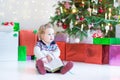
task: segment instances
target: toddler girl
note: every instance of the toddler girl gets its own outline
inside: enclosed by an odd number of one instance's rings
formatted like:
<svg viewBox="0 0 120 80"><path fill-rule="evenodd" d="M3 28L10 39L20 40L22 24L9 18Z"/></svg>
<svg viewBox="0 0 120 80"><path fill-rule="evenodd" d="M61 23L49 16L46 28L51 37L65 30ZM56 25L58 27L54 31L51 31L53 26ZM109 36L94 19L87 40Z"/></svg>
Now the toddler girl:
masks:
<svg viewBox="0 0 120 80"><path fill-rule="evenodd" d="M54 37L54 33L55 35L54 30L54 29L50 23L49 23L41 26L40 27L38 31L38 34L39 40L36 44L34 48L34 53L37 59L36 60L36 67L39 73L41 74L45 74L47 72L59 72L63 74L64 74L70 70L73 66L73 64L70 60L65 66L59 57L60 55L60 50L56 43L55 44Z"/></svg>

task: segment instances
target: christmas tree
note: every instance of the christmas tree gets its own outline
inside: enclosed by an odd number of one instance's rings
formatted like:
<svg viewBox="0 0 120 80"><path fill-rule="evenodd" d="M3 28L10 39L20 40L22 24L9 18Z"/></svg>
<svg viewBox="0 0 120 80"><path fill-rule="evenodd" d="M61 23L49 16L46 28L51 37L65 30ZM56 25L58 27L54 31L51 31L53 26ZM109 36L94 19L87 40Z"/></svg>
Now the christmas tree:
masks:
<svg viewBox="0 0 120 80"><path fill-rule="evenodd" d="M88 33L86 32L94 30L98 30L103 33L102 37L115 37L115 26L120 23L119 16L120 12L119 10L120 8L118 3L117 0L71 0L69 1L63 1L61 2L59 1L56 6L55 4L56 9L55 16L52 16L51 18L51 22L52 24L56 24L59 27L61 27L66 30L64 31L66 32L71 36L79 37L81 41L84 38L82 37L87 37Z"/></svg>

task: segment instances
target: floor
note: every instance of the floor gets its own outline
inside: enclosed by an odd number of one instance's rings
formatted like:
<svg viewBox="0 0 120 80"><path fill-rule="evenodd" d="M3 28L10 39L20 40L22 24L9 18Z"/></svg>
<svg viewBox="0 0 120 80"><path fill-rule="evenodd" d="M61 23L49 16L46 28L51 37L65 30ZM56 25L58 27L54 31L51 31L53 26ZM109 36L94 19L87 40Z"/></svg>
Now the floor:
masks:
<svg viewBox="0 0 120 80"><path fill-rule="evenodd" d="M0 79L3 80L120 80L120 66L116 66L104 65L91 64L79 62L73 62L74 64L74 68L73 66L72 70L67 73L63 75L59 73L48 73L44 75L40 75L37 71L35 67L35 61L31 61L32 60L28 61L24 61L20 62L16 61L0 61ZM65 61L64 63L66 63Z"/></svg>

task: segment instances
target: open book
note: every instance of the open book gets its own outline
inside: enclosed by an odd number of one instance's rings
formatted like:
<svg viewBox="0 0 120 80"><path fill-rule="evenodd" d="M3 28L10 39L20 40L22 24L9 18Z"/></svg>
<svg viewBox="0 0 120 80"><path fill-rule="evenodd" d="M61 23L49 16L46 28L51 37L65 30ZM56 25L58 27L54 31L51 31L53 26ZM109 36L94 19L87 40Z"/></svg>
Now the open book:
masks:
<svg viewBox="0 0 120 80"><path fill-rule="evenodd" d="M64 65L60 58L55 58L49 63L45 63L44 65L47 71L54 72L58 70Z"/></svg>

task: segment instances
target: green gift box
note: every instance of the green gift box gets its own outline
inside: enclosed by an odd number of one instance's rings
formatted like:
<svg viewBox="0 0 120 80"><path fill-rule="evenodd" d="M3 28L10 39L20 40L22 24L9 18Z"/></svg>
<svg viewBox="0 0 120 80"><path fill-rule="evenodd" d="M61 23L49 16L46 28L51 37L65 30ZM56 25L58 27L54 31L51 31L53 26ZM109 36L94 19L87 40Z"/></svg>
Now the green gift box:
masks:
<svg viewBox="0 0 120 80"><path fill-rule="evenodd" d="M97 44L110 45L116 45L120 44L120 38L93 38L93 44Z"/></svg>
<svg viewBox="0 0 120 80"><path fill-rule="evenodd" d="M26 51L27 53L26 46L19 46L18 49L18 61L26 61L27 56Z"/></svg>

